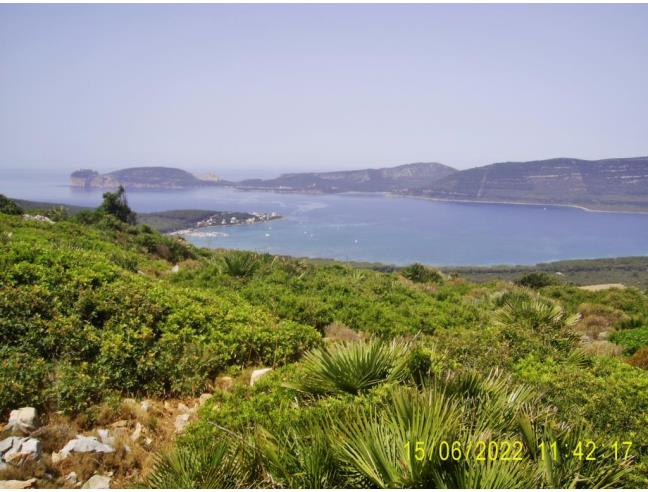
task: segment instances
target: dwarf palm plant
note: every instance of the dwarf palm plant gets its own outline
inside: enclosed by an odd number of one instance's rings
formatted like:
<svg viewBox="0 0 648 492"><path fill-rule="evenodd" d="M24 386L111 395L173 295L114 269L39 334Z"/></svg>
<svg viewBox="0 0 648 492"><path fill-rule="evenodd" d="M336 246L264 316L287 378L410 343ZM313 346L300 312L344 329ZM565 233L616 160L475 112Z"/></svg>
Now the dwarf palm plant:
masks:
<svg viewBox="0 0 648 492"><path fill-rule="evenodd" d="M229 275L235 277L249 277L255 272L259 265L259 256L254 253L236 251L228 254L223 257L223 271Z"/></svg>
<svg viewBox="0 0 648 492"><path fill-rule="evenodd" d="M147 488L181 489L194 488L234 488L250 485L251 471L243 449L232 444L227 440L214 441L210 440L199 440L183 444L166 453L162 453L156 456L153 469L142 485Z"/></svg>
<svg viewBox="0 0 648 492"><path fill-rule="evenodd" d="M291 387L312 394L345 393L356 394L385 382L402 380L407 373L407 359L409 344L399 341L385 342L378 339L374 339L366 342L336 343L310 352L304 357L303 364L304 372L300 382Z"/></svg>

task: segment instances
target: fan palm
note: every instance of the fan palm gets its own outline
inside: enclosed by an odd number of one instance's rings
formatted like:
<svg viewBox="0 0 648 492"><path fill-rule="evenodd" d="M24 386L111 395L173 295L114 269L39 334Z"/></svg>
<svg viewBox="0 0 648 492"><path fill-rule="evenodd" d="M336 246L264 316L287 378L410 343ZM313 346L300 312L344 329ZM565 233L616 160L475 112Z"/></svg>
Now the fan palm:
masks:
<svg viewBox="0 0 648 492"><path fill-rule="evenodd" d="M305 355L303 362L304 372L300 382L290 387L312 394L343 393L357 394L385 382L402 380L407 373L407 358L409 347L407 343L396 341L389 343L376 339L365 342L344 342L331 345L312 351Z"/></svg>

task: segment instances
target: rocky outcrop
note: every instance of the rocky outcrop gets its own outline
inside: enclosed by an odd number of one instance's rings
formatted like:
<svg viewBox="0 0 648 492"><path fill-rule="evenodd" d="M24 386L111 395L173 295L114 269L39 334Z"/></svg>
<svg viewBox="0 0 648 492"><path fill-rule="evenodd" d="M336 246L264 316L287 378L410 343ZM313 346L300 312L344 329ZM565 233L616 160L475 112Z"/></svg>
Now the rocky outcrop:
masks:
<svg viewBox="0 0 648 492"><path fill-rule="evenodd" d="M34 462L40 460L42 456L42 448L40 440L29 437L8 437L0 442L0 470L6 469L10 469L11 466L18 467L27 462Z"/></svg>
<svg viewBox="0 0 648 492"><path fill-rule="evenodd" d="M36 429L38 425L38 415L36 409L33 407L24 407L19 409L13 410L10 413L9 419L7 424L4 428L5 431L16 433L28 434Z"/></svg>
<svg viewBox="0 0 648 492"><path fill-rule="evenodd" d="M114 447L101 441L97 437L78 435L75 439L70 440L58 453L52 453L52 462L57 463L67 458L72 453L111 453L115 452ZM107 434L101 438L106 440L110 439Z"/></svg>

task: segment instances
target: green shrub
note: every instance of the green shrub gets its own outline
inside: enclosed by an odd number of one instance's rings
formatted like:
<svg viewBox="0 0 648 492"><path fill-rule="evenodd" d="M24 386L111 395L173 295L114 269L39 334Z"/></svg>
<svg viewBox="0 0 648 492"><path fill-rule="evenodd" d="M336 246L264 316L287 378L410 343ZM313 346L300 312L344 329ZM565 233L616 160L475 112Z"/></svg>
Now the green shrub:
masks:
<svg viewBox="0 0 648 492"><path fill-rule="evenodd" d="M45 359L36 354L0 344L0 416L3 420L7 417L10 410L24 406L33 406L42 408L45 401L43 393L48 384L47 379L49 367Z"/></svg>
<svg viewBox="0 0 648 492"><path fill-rule="evenodd" d="M24 213L23 209L12 200L8 198L4 195L0 193L0 212L9 215L21 215Z"/></svg>
<svg viewBox="0 0 648 492"><path fill-rule="evenodd" d="M223 271L230 276L243 278L251 276L260 265L259 257L256 253L240 252L236 251L228 254L223 257Z"/></svg>
<svg viewBox="0 0 648 492"><path fill-rule="evenodd" d="M304 392L315 394L321 394L343 392L354 394L367 390L377 385L390 381L398 381L404 378L407 373L408 353L409 345L402 342L394 341L389 343L378 340L371 340L367 342L336 343L308 353L304 357L303 361L304 373L295 387Z"/></svg>
<svg viewBox="0 0 648 492"><path fill-rule="evenodd" d="M401 270L400 274L413 282L422 283L441 283L443 280L443 276L437 271L419 263L415 263Z"/></svg>
<svg viewBox="0 0 648 492"><path fill-rule="evenodd" d="M538 289L559 283L555 276L544 272L533 272L524 275L515 282L517 284L521 286L534 289Z"/></svg>
<svg viewBox="0 0 648 492"><path fill-rule="evenodd" d="M611 341L623 347L625 355L631 355L633 354L643 347L648 346L648 325L642 327L618 331L614 332L610 338Z"/></svg>

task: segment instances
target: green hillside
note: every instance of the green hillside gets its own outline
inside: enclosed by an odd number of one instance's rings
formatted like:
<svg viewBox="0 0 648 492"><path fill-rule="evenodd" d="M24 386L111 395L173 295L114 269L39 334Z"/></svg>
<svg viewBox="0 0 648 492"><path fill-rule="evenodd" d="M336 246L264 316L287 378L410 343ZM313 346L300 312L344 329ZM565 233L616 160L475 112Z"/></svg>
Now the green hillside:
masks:
<svg viewBox="0 0 648 492"><path fill-rule="evenodd" d="M250 253L202 250L148 228L119 221L110 206L49 222L25 219L9 204L1 201L0 228L0 413L4 422L12 409L32 405L42 413L44 462L28 471L44 486L65 486L64 476L72 470L86 480L93 472L112 473L117 485L164 487L476 487L646 487L648 467L648 352L644 337L648 322L648 296L634 287L590 292L566 283L493 281L477 284L418 265L392 272L381 272L333 262L324 263ZM212 395L171 447L125 441L131 451L95 459L57 462L49 457L63 445L67 426L86 432L136 418L150 437L165 432L164 408L195 398L208 390ZM144 398L161 411L142 416L140 410L124 413L123 406ZM274 368L251 386L249 373L259 367ZM0 478L17 478L17 470L0 469Z"/></svg>
<svg viewBox="0 0 648 492"><path fill-rule="evenodd" d="M423 184L410 193L439 199L464 200L472 201L559 204L568 204L582 206L595 210L648 211L648 157L630 158L615 158L592 161L569 158L562 158L525 162L504 162L460 171L427 185Z"/></svg>

